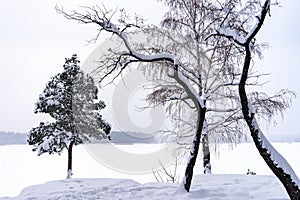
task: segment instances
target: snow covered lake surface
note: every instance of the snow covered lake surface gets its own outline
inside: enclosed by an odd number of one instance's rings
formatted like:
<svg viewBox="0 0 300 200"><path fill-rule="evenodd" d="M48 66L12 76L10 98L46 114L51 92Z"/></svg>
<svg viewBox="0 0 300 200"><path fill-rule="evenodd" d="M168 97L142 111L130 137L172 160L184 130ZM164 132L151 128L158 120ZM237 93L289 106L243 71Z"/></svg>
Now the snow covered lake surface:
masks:
<svg viewBox="0 0 300 200"><path fill-rule="evenodd" d="M73 170L74 174L72 180L63 180L66 176L67 156L65 151L61 156L55 155L48 155L36 156L29 145L12 145L0 146L0 197L20 195L12 199L109 199L184 199L260 199L289 199L283 187L268 168L260 156L252 143L243 143L232 149L227 143L220 146L219 153L212 155L212 171L214 175L200 175L195 178L189 194L176 193L177 184L167 184L157 183L152 173L146 174L129 174L118 172L104 166L93 158L86 150L84 146L75 146L73 154ZM294 169L298 176L300 176L300 161L299 157L300 143L274 143L275 148L284 156ZM142 144L135 145L122 145L122 149L128 149L128 151L139 151L146 147ZM198 160L195 170L195 174L201 174L203 170L201 166L201 160ZM248 169L257 173L257 176L245 176ZM179 170L182 171L183 166L179 166ZM153 145L154 150L158 145ZM37 186L30 185L44 184ZM22 191L22 189L29 186L29 187ZM150 144L146 144L148 149Z"/></svg>

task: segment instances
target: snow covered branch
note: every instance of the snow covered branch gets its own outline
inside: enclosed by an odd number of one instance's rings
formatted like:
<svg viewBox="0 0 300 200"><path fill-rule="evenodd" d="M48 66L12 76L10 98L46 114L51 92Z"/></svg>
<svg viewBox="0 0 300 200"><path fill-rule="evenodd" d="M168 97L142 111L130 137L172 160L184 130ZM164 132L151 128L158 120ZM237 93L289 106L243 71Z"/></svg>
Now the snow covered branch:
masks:
<svg viewBox="0 0 300 200"><path fill-rule="evenodd" d="M169 68L169 70L168 75L176 80L184 89L187 95L194 103L197 109L200 110L201 108L205 108L204 100L206 99L202 99L200 98L197 92L188 81L186 77L179 71L178 70L174 70L171 68Z"/></svg>
<svg viewBox="0 0 300 200"><path fill-rule="evenodd" d="M88 8L86 14L79 13L75 11L68 13L56 7L57 12L64 15L68 19L78 21L81 23L87 24L91 23L100 26L100 31L104 30L105 31L110 32L119 37L123 41L127 51L122 53L119 56L114 68L113 67L108 74L104 75L107 76L111 73L116 70L116 66L121 63L121 71L128 65L133 62L151 62L166 61L172 63L173 69L170 68L168 75L176 80L184 89L190 98L194 103L196 107L199 105L203 108L205 107L203 100L199 96L195 89L192 86L184 75L178 70L179 62L177 56L173 54L167 53L162 53L150 55L143 54L138 52L131 46L124 28L121 30L118 26L111 22L110 18L106 16L111 12L106 11L97 7ZM131 57L124 62L121 62L123 56Z"/></svg>
<svg viewBox="0 0 300 200"><path fill-rule="evenodd" d="M270 8L270 0L266 0L262 8L262 11L259 16L256 17L257 21L250 31L244 36L242 35L240 31L232 27L228 24L227 20L226 18L216 31L217 33L216 35L222 36L234 41L235 43L240 45L241 46L248 46L252 40L254 38L261 28L264 22L266 15ZM243 33L245 32L243 31L242 31Z"/></svg>

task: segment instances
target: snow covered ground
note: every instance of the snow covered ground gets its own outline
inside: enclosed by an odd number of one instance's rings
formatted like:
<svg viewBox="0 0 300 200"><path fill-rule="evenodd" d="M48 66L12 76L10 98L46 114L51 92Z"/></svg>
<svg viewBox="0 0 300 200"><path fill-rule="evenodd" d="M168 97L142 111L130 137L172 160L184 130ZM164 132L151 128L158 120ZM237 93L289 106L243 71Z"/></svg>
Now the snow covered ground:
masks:
<svg viewBox="0 0 300 200"><path fill-rule="evenodd" d="M217 175L203 176L197 176L194 181L192 188L192 192L188 194L173 194L176 190L176 185L168 184L146 183L155 181L153 174L126 174L117 172L102 165L98 162L87 152L83 146L74 147L73 180L63 180L66 176L67 155L65 151L61 156L55 155L43 155L38 157L31 151L31 147L26 145L16 145L0 146L0 197L5 196L15 196L19 194L24 187L30 187L24 190L20 195L13 199L128 199L208 199L288 199L284 189L275 177L271 176L261 176L272 174L258 154L253 143L243 143L232 150L227 144L220 145L220 153L212 157L212 172ZM291 164L298 176L300 176L300 162L298 154L300 147L300 143L275 143L274 145L278 150ZM137 145L122 145L122 149L138 150L144 148L142 144ZM201 161L196 166L196 174L202 173ZM248 169L259 174L255 176L245 176ZM48 183L39 186L30 186L32 185L41 184L46 182ZM122 179L133 179L131 180L120 180Z"/></svg>
<svg viewBox="0 0 300 200"><path fill-rule="evenodd" d="M88 199L92 200L96 199L107 200L124 200L128 199L133 200L160 200L164 199L169 200L173 199L188 200L196 199L207 200L216 200L220 199L225 200L247 200L251 199L264 200L268 199L271 200L279 200L288 199L288 197L285 193L278 180L271 176L258 176L236 175L200 175L196 176L190 193L180 192L177 189L177 184L155 183L140 184L132 180L110 179L80 179L53 181L40 185L28 187L17 197L13 198L0 198L2 200L18 200L22 199L39 200L44 200L48 199L57 200L84 200Z"/></svg>

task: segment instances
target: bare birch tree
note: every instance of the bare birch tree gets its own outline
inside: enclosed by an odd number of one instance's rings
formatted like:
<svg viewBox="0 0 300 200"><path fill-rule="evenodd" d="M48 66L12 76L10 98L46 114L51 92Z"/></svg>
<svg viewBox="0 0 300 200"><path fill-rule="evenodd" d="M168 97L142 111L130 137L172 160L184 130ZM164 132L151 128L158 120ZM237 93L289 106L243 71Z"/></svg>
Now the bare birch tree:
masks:
<svg viewBox="0 0 300 200"><path fill-rule="evenodd" d="M183 73L197 91L201 97L202 93L208 95L206 121L201 140L202 144L204 173L211 172L209 142L217 144L221 142L239 143L242 138L246 136L246 131L236 86L238 85L240 75L240 71L233 66L240 61L241 57L235 45L223 38L206 39L219 25L223 15L225 17L226 13L211 1L206 1L161 0L171 8L165 15L161 23L162 27L158 28L153 27L149 30L152 41L154 37L157 42L150 48L158 52L177 52L180 57ZM182 127L180 132L174 133L178 135L178 143L183 145L185 150L190 142L195 124L183 120L181 115L183 113L179 111L175 107L182 107L187 102L179 96L183 91L170 84L159 84L155 86L153 92L147 96L150 104L155 105L159 104L166 105L167 111L173 111L171 114L178 127ZM272 96L262 93L254 92L250 94L254 106L260 115L260 119L270 120L274 118L275 114L281 114L289 106L294 93L288 90L284 90ZM155 80L162 79L167 80L167 77L161 75L163 72L160 66L156 67L151 64L145 74L151 74ZM266 75L255 72L250 72L251 81L246 84L250 86L260 86L259 77ZM264 44L254 46L256 53L261 53L261 48L265 46ZM229 7L233 7L237 1L223 1Z"/></svg>

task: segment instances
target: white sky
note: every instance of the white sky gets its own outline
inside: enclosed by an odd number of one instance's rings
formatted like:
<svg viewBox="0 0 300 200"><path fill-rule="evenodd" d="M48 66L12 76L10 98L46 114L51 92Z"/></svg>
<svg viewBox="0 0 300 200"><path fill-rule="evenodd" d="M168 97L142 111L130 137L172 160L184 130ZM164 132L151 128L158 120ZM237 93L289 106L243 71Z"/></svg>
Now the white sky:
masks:
<svg viewBox="0 0 300 200"><path fill-rule="evenodd" d="M11 0L0 3L0 59L1 63L0 82L0 130L6 131L27 132L41 120L41 116L33 113L34 104L50 78L61 71L65 56L69 57L76 52L82 62L100 43L87 45L86 41L95 35L97 29L93 26L83 25L65 19L54 10L56 3L68 10L76 9L78 5L93 5L102 1L82 0L74 0L70 1L60 0ZM264 60L256 64L255 68L265 72L271 72L270 83L263 89L271 92L285 87L296 91L300 96L299 76L300 28L300 12L296 9L300 7L300 1L287 1L282 3L283 8L272 8L272 17L267 20L263 29L259 34L261 40L269 42L272 47L264 52ZM137 13L149 19L149 23L158 23L163 13L163 6L155 0L106 0L103 1L107 8L124 8L130 13ZM300 126L298 126L298 114L300 114L300 105L299 98L294 101L292 108L287 111L283 121L279 120L275 128L271 127L265 131L268 133L300 134ZM110 123L109 109L104 115Z"/></svg>

